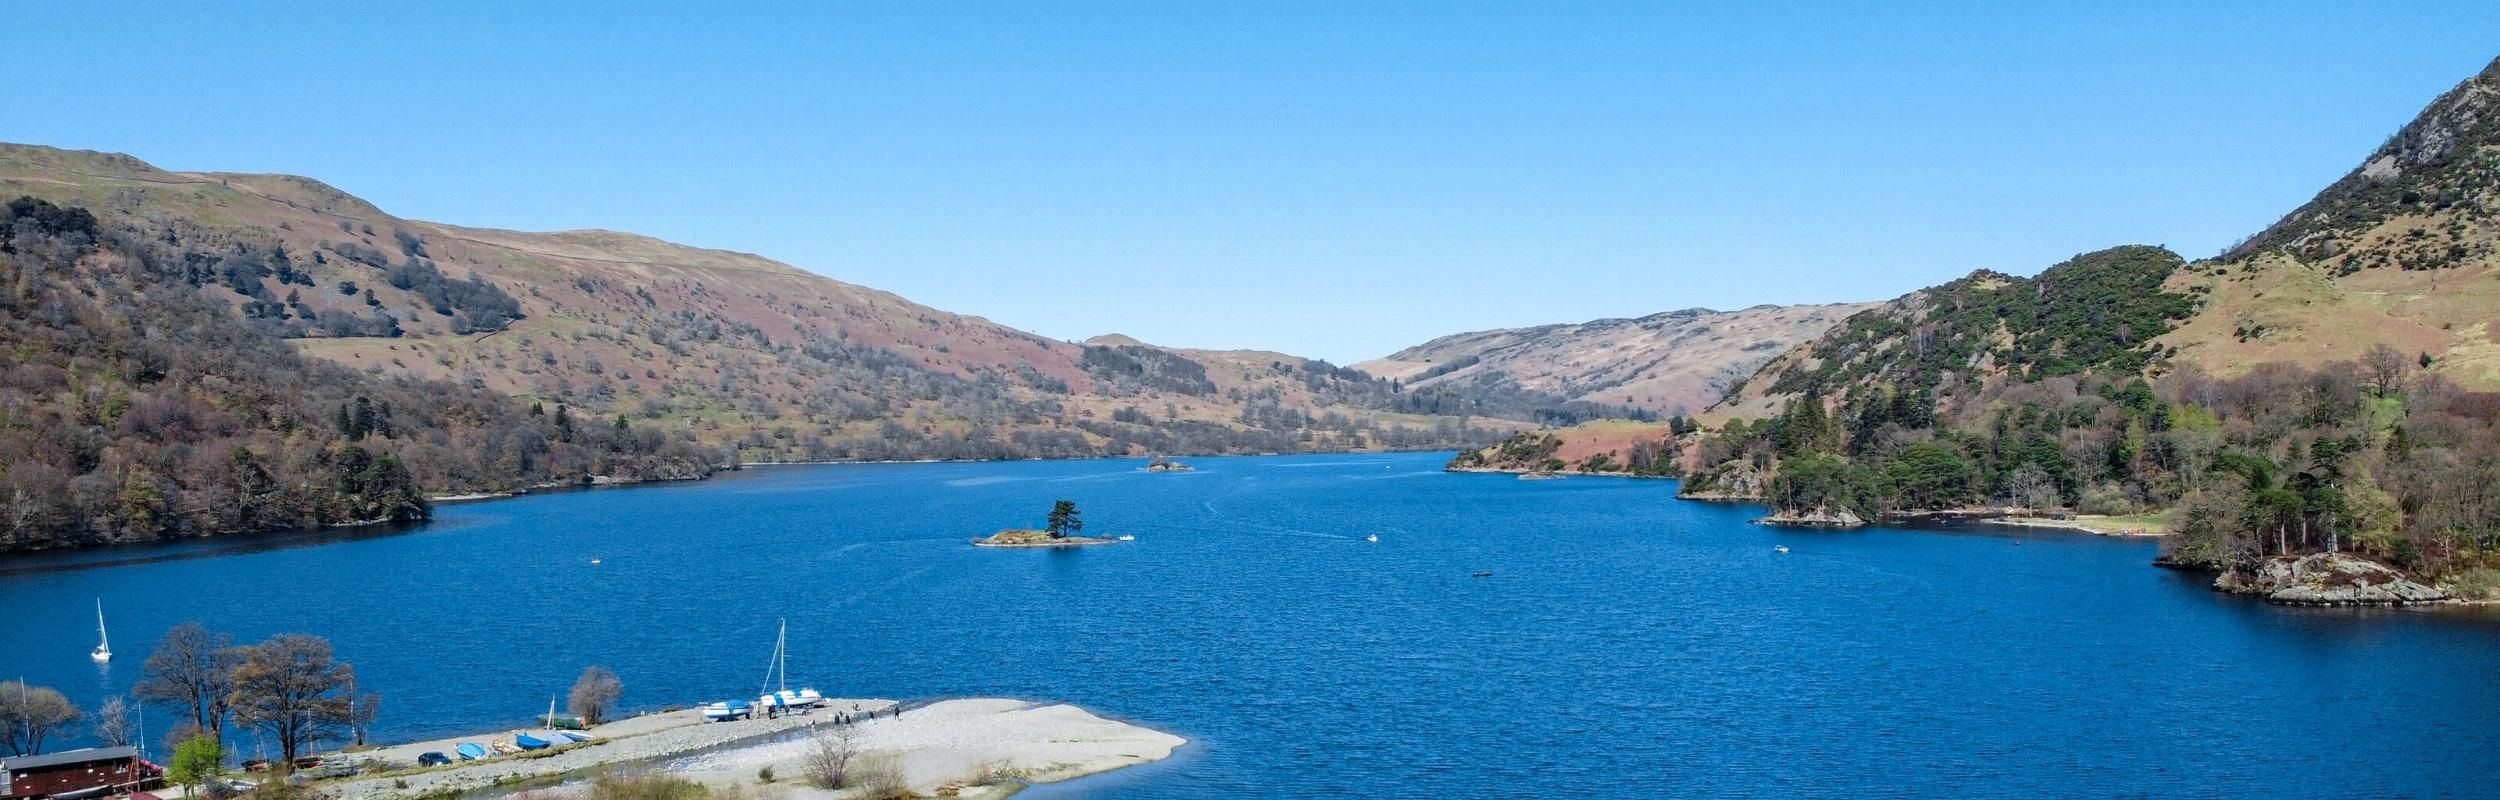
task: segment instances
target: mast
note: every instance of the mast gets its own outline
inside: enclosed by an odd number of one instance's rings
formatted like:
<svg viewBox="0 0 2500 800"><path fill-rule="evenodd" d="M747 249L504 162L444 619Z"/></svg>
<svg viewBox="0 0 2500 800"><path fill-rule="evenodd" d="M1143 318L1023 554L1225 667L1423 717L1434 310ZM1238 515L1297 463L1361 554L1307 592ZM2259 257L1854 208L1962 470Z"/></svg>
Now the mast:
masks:
<svg viewBox="0 0 2500 800"><path fill-rule="evenodd" d="M767 671L759 691L759 697L771 693L778 679L781 689L786 690L786 617L781 622L774 653L767 666Z"/></svg>

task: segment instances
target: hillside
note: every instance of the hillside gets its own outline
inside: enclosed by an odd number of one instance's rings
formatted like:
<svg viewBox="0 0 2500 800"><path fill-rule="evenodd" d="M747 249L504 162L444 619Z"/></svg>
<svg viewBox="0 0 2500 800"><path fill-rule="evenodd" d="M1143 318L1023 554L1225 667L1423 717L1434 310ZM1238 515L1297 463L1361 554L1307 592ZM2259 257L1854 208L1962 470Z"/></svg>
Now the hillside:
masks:
<svg viewBox="0 0 2500 800"><path fill-rule="evenodd" d="M1479 403L1445 393L1419 393L1316 361L1275 354L1254 371L1233 360L1177 361L1144 381L1131 354L1046 338L821 276L755 255L690 247L608 230L528 233L401 219L318 181L292 176L173 172L121 155L0 144L0 197L31 196L91 210L99 219L186 243L185 282L259 332L290 341L301 353L377 375L445 381L603 419L617 415L727 448L746 461L923 458L987 458L1434 447L1482 440L1520 424L1492 418Z"/></svg>
<svg viewBox="0 0 2500 800"><path fill-rule="evenodd" d="M1572 400L1629 407L1660 416L1696 412L1716 402L1726 390L1796 343L1811 339L1870 304L1765 306L1725 312L1695 308L1642 317L1471 332L1442 337L1354 367L1376 376L1401 380L1411 387L1452 387L1478 394L1524 389Z"/></svg>
<svg viewBox="0 0 2500 800"><path fill-rule="evenodd" d="M1892 300L1856 316L1766 365L1710 410L1712 419L1764 417L1811 391L1829 397L1855 396L1870 390L1905 393L1950 413L1993 381L2030 381L2102 371L2136 373L2168 353L2150 343L2196 313L2198 290L2172 291L2168 281L2186 265L2178 255L2157 247L2125 246L2077 256L2028 278L1984 270Z"/></svg>
<svg viewBox="0 0 2500 800"><path fill-rule="evenodd" d="M2175 535L2165 542L2163 563L2221 572L2215 587L2301 603L2336 594L2293 580L2322 552L2350 567L2344 574L2413 574L2436 584L2407 597L2500 591L2500 508L2482 490L2500 470L2500 407L2490 315L2500 297L2494 204L2500 201L2500 61L2439 99L2356 169L2289 216L2214 260L2188 263L2164 249L2131 245L2082 255L2028 278L1985 271L1910 294L1859 315L1770 362L1705 416L1717 429L1674 441L1688 495L1760 498L1778 523L1828 525L1937 514L2163 515ZM1535 440L1522 435L1473 456L1519 451ZM1552 449L1601 436L1562 431Z"/></svg>
<svg viewBox="0 0 2500 800"><path fill-rule="evenodd" d="M2203 312L2160 340L2182 360L2219 374L2240 375L2256 364L2283 362L2309 364L2358 359L2374 345L2387 344L2416 357L2429 356L2429 371L2468 387L2500 389L2500 333L2491 312L2500 306L2500 59L2439 98L2342 178L2277 222L2211 261L2174 277L2173 289L2203 288L2211 296Z"/></svg>
<svg viewBox="0 0 2500 800"><path fill-rule="evenodd" d="M0 342L7 343L0 392L0 552L368 522L423 519L430 514L426 493L496 491L605 478L630 480L702 478L726 457L681 432L664 432L618 419L576 418L458 384L374 374L304 357L187 285L188 275L207 254L160 232L101 223L85 210L20 197L0 209Z"/></svg>

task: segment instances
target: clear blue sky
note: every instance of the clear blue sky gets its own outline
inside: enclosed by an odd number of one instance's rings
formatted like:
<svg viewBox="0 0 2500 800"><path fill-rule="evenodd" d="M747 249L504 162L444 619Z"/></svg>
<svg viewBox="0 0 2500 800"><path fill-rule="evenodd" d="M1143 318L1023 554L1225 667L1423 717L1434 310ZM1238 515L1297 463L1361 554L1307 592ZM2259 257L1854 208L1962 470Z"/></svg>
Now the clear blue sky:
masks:
<svg viewBox="0 0 2500 800"><path fill-rule="evenodd" d="M1175 346L1270 348L1349 362L1453 331L1715 306L1881 299L1984 267L2026 274L2080 251L2141 241L2204 257L2265 225L2347 170L2433 97L2500 56L2500 2L2381 3L1451 4L1434 3L794 4L736 11L527 2L369 10L363 4L39 3L0 9L0 140L127 152L168 168L314 175L405 217L517 229L611 228L768 255L835 277L1066 339L1116 331Z"/></svg>

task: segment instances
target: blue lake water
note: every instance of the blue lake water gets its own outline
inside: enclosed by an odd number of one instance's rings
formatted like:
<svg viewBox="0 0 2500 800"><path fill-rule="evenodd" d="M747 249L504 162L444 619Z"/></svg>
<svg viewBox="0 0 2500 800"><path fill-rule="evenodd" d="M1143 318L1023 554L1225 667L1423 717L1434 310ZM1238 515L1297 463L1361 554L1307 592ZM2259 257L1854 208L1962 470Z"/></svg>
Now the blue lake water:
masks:
<svg viewBox="0 0 2500 800"><path fill-rule="evenodd" d="M2500 765L2500 620L2477 613L2283 609L2212 594L2193 577L2151 567L2152 543L2034 532L1877 530L1834 534L1749 526L1754 508L1675 501L1671 482L1583 478L1547 482L1439 472L1446 454L1191 459L1197 473L1144 474L1133 461L767 467L696 484L574 492L442 507L437 522L393 535L298 536L0 560L0 675L60 687L87 708L135 681L149 645L170 625L195 619L248 640L290 630L324 634L386 700L379 736L389 741L488 729L538 714L589 663L614 667L634 708L754 694L779 620L788 618L793 681L843 696L1007 696L1067 701L1193 739L1170 761L1034 791L1033 797L1526 796L2490 796ZM965 541L1003 527L1032 526L1061 497L1081 504L1089 533L1136 535L1136 542L1070 551L981 551ZM105 670L88 663L96 597L110 614L118 658Z"/></svg>

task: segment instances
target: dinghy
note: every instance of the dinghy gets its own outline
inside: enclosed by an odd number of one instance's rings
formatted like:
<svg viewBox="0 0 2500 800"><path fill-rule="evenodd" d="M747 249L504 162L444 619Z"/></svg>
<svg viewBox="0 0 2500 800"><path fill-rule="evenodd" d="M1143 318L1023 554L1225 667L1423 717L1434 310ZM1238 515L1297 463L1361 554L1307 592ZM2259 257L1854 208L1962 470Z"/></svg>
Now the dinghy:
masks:
<svg viewBox="0 0 2500 800"><path fill-rule="evenodd" d="M555 735L571 742L578 743L591 741L593 737L583 732L566 730L562 731L556 731Z"/></svg>
<svg viewBox="0 0 2500 800"><path fill-rule="evenodd" d="M515 732L513 736L513 743L524 750L537 750L549 747L552 743L527 733Z"/></svg>
<svg viewBox="0 0 2500 800"><path fill-rule="evenodd" d="M462 760L481 760L488 757L488 751L486 747L474 742L462 742L455 747L455 751Z"/></svg>
<svg viewBox="0 0 2500 800"><path fill-rule="evenodd" d="M730 700L708 704L702 707L702 713L707 721L718 722L753 717L752 705L743 700Z"/></svg>

